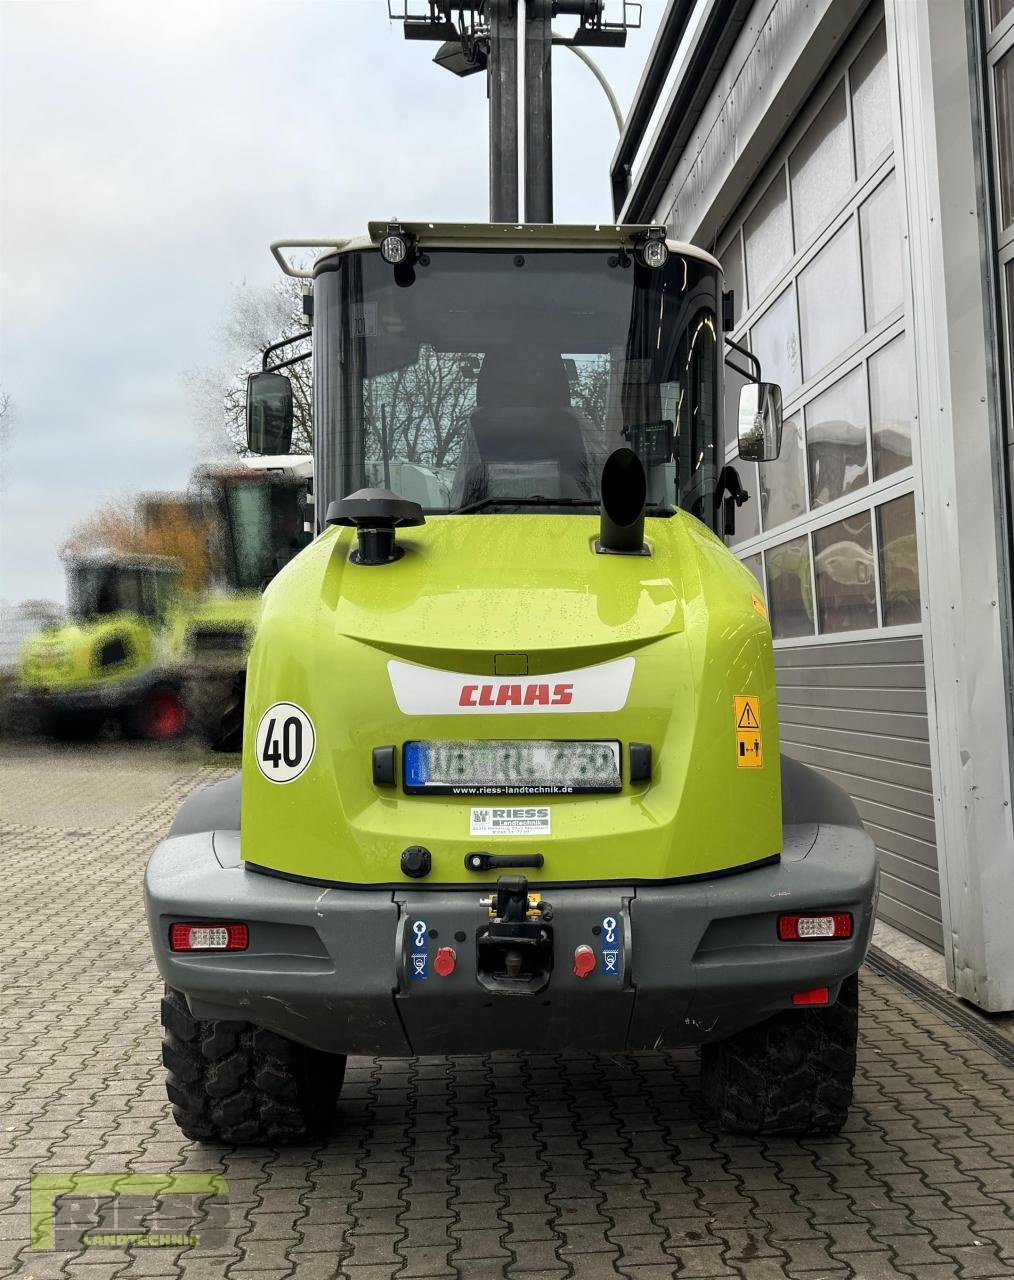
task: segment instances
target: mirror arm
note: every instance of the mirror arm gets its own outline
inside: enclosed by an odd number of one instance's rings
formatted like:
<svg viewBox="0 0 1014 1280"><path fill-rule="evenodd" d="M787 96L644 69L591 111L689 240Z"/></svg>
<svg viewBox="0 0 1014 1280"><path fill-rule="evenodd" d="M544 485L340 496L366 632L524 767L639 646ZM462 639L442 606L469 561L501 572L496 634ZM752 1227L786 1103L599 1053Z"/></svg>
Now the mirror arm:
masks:
<svg viewBox="0 0 1014 1280"><path fill-rule="evenodd" d="M307 330L270 345L262 352L262 372L269 372L296 362L295 360L290 360L280 364L269 365L269 357L273 353L296 342L310 338L312 334L312 330ZM307 357L303 356L296 359L302 359Z"/></svg>
<svg viewBox="0 0 1014 1280"><path fill-rule="evenodd" d="M267 372L275 372L286 368L310 359L313 353L309 351L304 353L273 364Z"/></svg>
<svg viewBox="0 0 1014 1280"><path fill-rule="evenodd" d="M726 356L724 362L726 366L732 369L743 377L754 383L760 383L762 371L759 359L745 347L725 335L724 340L726 345L744 357L750 364L753 370L752 374L744 370Z"/></svg>

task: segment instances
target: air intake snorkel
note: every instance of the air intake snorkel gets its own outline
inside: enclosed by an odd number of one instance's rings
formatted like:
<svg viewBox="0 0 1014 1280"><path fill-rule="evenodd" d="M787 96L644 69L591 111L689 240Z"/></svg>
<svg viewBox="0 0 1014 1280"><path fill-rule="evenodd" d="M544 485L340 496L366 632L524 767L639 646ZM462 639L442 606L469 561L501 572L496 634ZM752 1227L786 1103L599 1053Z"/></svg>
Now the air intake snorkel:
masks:
<svg viewBox="0 0 1014 1280"><path fill-rule="evenodd" d="M395 534L396 527L422 526L425 522L421 506L390 491L382 489L362 489L340 500L332 502L327 510L326 525L354 526L357 530L357 547L351 554L350 558L354 564L375 566L393 563L405 553L396 545Z"/></svg>
<svg viewBox="0 0 1014 1280"><path fill-rule="evenodd" d="M637 454L629 448L620 448L611 453L604 464L601 479L600 533L594 549L598 554L646 556L650 554L643 541L647 484L643 465Z"/></svg>

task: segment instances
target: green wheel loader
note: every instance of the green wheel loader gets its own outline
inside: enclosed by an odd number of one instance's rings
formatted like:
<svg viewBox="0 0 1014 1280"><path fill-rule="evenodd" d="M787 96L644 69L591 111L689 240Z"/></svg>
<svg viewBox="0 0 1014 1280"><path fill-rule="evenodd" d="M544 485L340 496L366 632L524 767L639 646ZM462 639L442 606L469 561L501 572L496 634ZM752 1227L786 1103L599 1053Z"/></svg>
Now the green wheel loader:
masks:
<svg viewBox="0 0 1014 1280"><path fill-rule="evenodd" d="M179 602L180 566L168 557L108 553L68 556L66 563L70 619L31 636L22 650L19 667L20 702L38 719L43 730L55 736L87 736L102 732L165 741L178 737L184 729L185 714L177 682L167 669L168 637Z"/></svg>
<svg viewBox="0 0 1014 1280"><path fill-rule="evenodd" d="M193 482L215 529L215 585L179 615L171 640L171 666L182 691L189 730L214 750L239 751L242 738L243 691L247 656L261 611L261 593L277 572L311 539L305 528L305 506L312 479L313 462L309 456L247 457L233 463L205 466L196 471Z"/></svg>
<svg viewBox="0 0 1014 1280"><path fill-rule="evenodd" d="M248 665L242 773L192 795L148 864L145 886L151 940L167 989L162 1013L169 1097L186 1136L221 1143L302 1140L329 1127L347 1056L700 1047L702 1091L723 1126L751 1133L828 1133L842 1126L851 1098L857 1035L857 974L870 940L877 887L876 855L848 797L816 772L780 754L771 629L757 583L720 540L745 494L726 458L722 274L716 259L655 227L381 224L324 252L313 269L316 537L269 585ZM780 394L751 366L737 430L741 457L772 458L780 435ZM249 395L251 444L267 453L284 448L292 412L282 373L253 375Z"/></svg>

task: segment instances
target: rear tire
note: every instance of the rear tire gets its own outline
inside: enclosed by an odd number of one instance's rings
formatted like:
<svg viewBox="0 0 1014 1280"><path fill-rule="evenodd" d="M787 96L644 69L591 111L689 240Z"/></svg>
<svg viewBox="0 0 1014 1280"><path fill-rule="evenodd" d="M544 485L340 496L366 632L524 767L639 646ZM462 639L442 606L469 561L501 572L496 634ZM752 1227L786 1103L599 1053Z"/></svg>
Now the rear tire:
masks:
<svg viewBox="0 0 1014 1280"><path fill-rule="evenodd" d="M235 704L235 678L221 679L198 679L187 680L183 687L183 702L186 710L187 732L205 748L214 751L220 750L223 737L223 721Z"/></svg>
<svg viewBox="0 0 1014 1280"><path fill-rule="evenodd" d="M845 1121L853 1094L858 1028L858 975L852 975L843 981L837 1003L827 1008L788 1010L701 1050L701 1080L703 1096L722 1128L733 1132L758 1135L813 1135L837 1133Z"/></svg>
<svg viewBox="0 0 1014 1280"><path fill-rule="evenodd" d="M163 1028L163 1062L167 1069L166 1087L177 1125L188 1139L233 1145L298 1143L327 1135L334 1123L336 1104L344 1077L346 1057L313 1050L244 1021L196 1020L181 993L167 987L160 1011Z"/></svg>

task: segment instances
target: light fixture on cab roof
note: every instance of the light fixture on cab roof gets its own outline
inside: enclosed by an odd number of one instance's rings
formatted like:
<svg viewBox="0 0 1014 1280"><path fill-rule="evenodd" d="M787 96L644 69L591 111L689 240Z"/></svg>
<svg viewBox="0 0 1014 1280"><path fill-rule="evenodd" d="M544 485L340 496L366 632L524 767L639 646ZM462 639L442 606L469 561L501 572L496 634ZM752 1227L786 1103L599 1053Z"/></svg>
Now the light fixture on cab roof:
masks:
<svg viewBox="0 0 1014 1280"><path fill-rule="evenodd" d="M643 264L651 269L658 269L665 265L669 256L669 251L666 243L664 230L660 228L650 228L638 247L638 255Z"/></svg>
<svg viewBox="0 0 1014 1280"><path fill-rule="evenodd" d="M409 257L413 237L403 229L401 225L393 222L388 225L387 231L380 244L380 252L383 259L391 265L396 266L406 261Z"/></svg>

